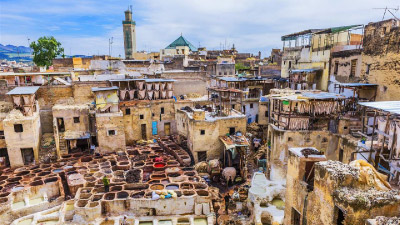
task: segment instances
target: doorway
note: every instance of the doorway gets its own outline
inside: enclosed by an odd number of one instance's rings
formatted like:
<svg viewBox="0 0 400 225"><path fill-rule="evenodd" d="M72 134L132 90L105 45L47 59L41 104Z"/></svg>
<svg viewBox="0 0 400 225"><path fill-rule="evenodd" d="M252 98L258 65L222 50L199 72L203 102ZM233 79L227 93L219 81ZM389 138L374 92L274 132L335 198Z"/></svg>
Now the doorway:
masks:
<svg viewBox="0 0 400 225"><path fill-rule="evenodd" d="M33 163L34 159L34 155L33 148L21 148L22 160L23 158L24 165L29 165L29 164Z"/></svg>
<svg viewBox="0 0 400 225"><path fill-rule="evenodd" d="M164 123L164 132L166 136L169 136L171 134L170 127L170 123L168 122L169 123Z"/></svg>
<svg viewBox="0 0 400 225"><path fill-rule="evenodd" d="M58 131L60 132L64 132L65 130L64 119L62 118L57 118L57 123Z"/></svg>
<svg viewBox="0 0 400 225"><path fill-rule="evenodd" d="M7 150L7 148L1 148L0 151L0 157L3 157L5 159L4 164L6 167L10 166L9 158Z"/></svg>
<svg viewBox="0 0 400 225"><path fill-rule="evenodd" d="M147 131L146 126L146 124L141 124L141 130L142 138L143 140L147 140L146 129Z"/></svg>
<svg viewBox="0 0 400 225"><path fill-rule="evenodd" d="M292 208L292 223L290 224L296 225L300 225L300 221L301 217L300 213L294 208Z"/></svg>
<svg viewBox="0 0 400 225"><path fill-rule="evenodd" d="M335 206L336 216L337 214L336 224L339 225L344 225L345 218L345 214L342 209L338 208L340 207Z"/></svg>

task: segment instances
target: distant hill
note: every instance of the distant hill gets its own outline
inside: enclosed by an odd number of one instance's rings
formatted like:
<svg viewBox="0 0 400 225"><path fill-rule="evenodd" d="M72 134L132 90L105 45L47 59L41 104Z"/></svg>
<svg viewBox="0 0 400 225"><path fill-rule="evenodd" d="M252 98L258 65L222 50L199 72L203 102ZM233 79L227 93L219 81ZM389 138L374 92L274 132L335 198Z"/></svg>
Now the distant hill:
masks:
<svg viewBox="0 0 400 225"><path fill-rule="evenodd" d="M32 61L33 57L33 56L29 55L31 54L31 49L28 47L23 46L5 45L0 44L0 60L2 59L6 59L11 61L14 60L18 62L28 62ZM75 55L71 56L65 55L65 58L77 57L86 58L90 58L93 56L79 55Z"/></svg>
<svg viewBox="0 0 400 225"><path fill-rule="evenodd" d="M0 59L4 59L11 60L19 61L23 62L32 61L32 56L30 55L31 49L28 47L23 46L5 45L0 44Z"/></svg>

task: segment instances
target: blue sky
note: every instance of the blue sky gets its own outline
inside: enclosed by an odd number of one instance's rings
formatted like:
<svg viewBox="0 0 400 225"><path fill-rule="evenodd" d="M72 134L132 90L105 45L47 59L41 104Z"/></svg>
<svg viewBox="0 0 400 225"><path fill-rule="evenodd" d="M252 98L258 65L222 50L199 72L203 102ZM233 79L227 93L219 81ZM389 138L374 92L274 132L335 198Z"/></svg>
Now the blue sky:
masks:
<svg viewBox="0 0 400 225"><path fill-rule="evenodd" d="M219 49L225 44L230 47L234 43L238 51L255 53L261 51L264 56L269 55L271 48L282 48L280 36L310 28L319 28L355 24L364 24L382 19L383 10L376 10L372 8L392 7L396 8L400 4L400 0L245 0L124 0L0 0L0 44L28 45L28 37L32 41L41 36L48 35L55 36L64 46L66 54L108 54L108 41L109 37L114 37L113 56L123 55L122 21L124 17L124 12L129 5L133 5L133 16L137 26L137 50L157 51L165 47L182 33L190 41L196 46L205 46L209 49ZM400 18L400 11L395 14ZM391 15L387 13L386 19Z"/></svg>

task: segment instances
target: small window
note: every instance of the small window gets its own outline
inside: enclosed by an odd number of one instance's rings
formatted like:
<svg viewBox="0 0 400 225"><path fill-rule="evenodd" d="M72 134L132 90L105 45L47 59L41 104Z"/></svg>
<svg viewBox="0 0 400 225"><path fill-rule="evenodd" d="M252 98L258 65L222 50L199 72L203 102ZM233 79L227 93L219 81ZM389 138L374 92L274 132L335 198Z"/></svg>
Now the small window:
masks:
<svg viewBox="0 0 400 225"><path fill-rule="evenodd" d="M78 117L73 117L74 123L80 123L80 118Z"/></svg>
<svg viewBox="0 0 400 225"><path fill-rule="evenodd" d="M130 107L129 109L128 107L125 111L126 116L127 115L130 115L131 113Z"/></svg>
<svg viewBox="0 0 400 225"><path fill-rule="evenodd" d="M290 142L294 140L290 137L288 137L288 142Z"/></svg>
<svg viewBox="0 0 400 225"><path fill-rule="evenodd" d="M268 111L265 111L265 117L268 117Z"/></svg>
<svg viewBox="0 0 400 225"><path fill-rule="evenodd" d="M200 134L203 135L205 135L205 130L200 130Z"/></svg>
<svg viewBox="0 0 400 225"><path fill-rule="evenodd" d="M21 124L14 124L14 131L18 133L23 132L23 125Z"/></svg>
<svg viewBox="0 0 400 225"><path fill-rule="evenodd" d="M140 116L139 114L139 119L142 120L144 119L144 115L142 113Z"/></svg>
<svg viewBox="0 0 400 225"><path fill-rule="evenodd" d="M338 74L338 70L339 64L338 62L335 62L334 67L334 75L337 75Z"/></svg>
<svg viewBox="0 0 400 225"><path fill-rule="evenodd" d="M114 130L108 130L108 136L112 136L116 135L116 131Z"/></svg>
<svg viewBox="0 0 400 225"><path fill-rule="evenodd" d="M222 75L222 72L219 72L219 75Z"/></svg>
<svg viewBox="0 0 400 225"><path fill-rule="evenodd" d="M164 114L164 107L161 107L161 114Z"/></svg>
<svg viewBox="0 0 400 225"><path fill-rule="evenodd" d="M370 70L371 64L367 64L366 74L369 74L370 72Z"/></svg>
<svg viewBox="0 0 400 225"><path fill-rule="evenodd" d="M253 108L253 103L250 103L250 108Z"/></svg>
<svg viewBox="0 0 400 225"><path fill-rule="evenodd" d="M235 109L235 104L232 104L231 107L233 109Z"/></svg>
<svg viewBox="0 0 400 225"><path fill-rule="evenodd" d="M156 116L154 115L156 114L152 113L152 117Z"/></svg>
<svg viewBox="0 0 400 225"><path fill-rule="evenodd" d="M328 141L328 140L325 136L322 140L322 143L327 143Z"/></svg>
<svg viewBox="0 0 400 225"><path fill-rule="evenodd" d="M207 152L205 151L199 151L201 152L197 152L198 160L198 162L206 161L207 159Z"/></svg>
<svg viewBox="0 0 400 225"><path fill-rule="evenodd" d="M4 135L4 131L0 131L0 139L5 139Z"/></svg>

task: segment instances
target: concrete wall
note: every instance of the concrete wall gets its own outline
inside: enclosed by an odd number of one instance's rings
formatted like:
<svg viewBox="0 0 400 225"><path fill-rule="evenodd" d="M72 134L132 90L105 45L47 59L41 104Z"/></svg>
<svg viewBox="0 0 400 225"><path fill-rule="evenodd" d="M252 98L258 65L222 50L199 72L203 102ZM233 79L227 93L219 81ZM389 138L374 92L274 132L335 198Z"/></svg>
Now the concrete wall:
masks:
<svg viewBox="0 0 400 225"><path fill-rule="evenodd" d="M100 152L102 153L117 152L115 151L125 150L126 146L125 136L124 123L123 115L121 111L114 113L96 113L97 138ZM108 135L108 130L115 130L116 134L114 135Z"/></svg>
<svg viewBox="0 0 400 225"><path fill-rule="evenodd" d="M206 72L200 72L180 71L165 71L161 76L164 78L170 79L174 79L175 80L174 85L174 95L177 96L183 95L191 93L197 93L202 95L206 95L207 93L206 86L207 88L207 82L208 78L206 76Z"/></svg>
<svg viewBox="0 0 400 225"><path fill-rule="evenodd" d="M7 145L7 149L10 161L11 167L19 167L25 165L22 157L21 148L32 148L34 153L34 157L37 163L38 161L39 151L39 147L41 136L41 132L40 119L39 112L34 112L33 116L27 117L23 116L15 117L6 116L8 117L4 120L3 119L4 132ZM22 124L23 128L23 132L18 132L18 133L14 131L14 124Z"/></svg>
<svg viewBox="0 0 400 225"><path fill-rule="evenodd" d="M223 145L219 138L221 136L226 135L229 131L229 127L235 127L235 131L239 131L245 134L246 130L246 117L242 116L219 118L215 120L211 121L203 120L196 120L189 118L187 112L180 110L178 110L176 114L176 118L178 134L180 134L186 137L188 141L188 147L193 153L196 162L198 161L197 152L203 151L207 151L207 159L220 159L223 155ZM204 135L201 134L201 130L204 130Z"/></svg>

